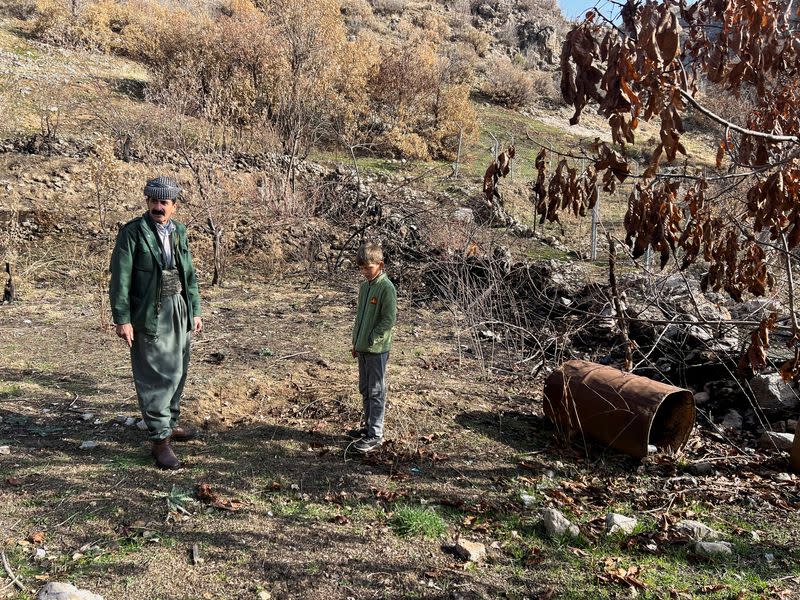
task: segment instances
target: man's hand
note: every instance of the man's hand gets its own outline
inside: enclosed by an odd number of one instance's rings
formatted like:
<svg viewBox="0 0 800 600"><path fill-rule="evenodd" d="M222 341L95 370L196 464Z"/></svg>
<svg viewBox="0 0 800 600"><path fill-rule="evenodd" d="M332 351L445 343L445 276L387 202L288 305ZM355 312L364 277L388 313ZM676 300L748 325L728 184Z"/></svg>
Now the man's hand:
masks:
<svg viewBox="0 0 800 600"><path fill-rule="evenodd" d="M197 317L194 317L194 327L193 331L196 333L202 332L203 326L201 317Z"/></svg>
<svg viewBox="0 0 800 600"><path fill-rule="evenodd" d="M131 323L127 323L125 324L117 324L115 328L117 336L123 339L127 344L130 349L133 343L134 336L134 332Z"/></svg>
<svg viewBox="0 0 800 600"><path fill-rule="evenodd" d="M358 352L354 349L352 349L351 352L351 354L353 358L357 358L358 356Z"/></svg>

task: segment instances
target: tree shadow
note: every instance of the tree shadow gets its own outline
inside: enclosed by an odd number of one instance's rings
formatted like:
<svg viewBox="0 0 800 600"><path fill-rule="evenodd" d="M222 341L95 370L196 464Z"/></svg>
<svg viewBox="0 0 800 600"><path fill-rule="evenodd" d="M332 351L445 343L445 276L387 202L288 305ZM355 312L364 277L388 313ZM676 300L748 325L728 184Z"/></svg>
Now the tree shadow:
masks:
<svg viewBox="0 0 800 600"><path fill-rule="evenodd" d="M554 430L550 422L543 418L532 414L527 414L511 410L507 410L496 413L481 411L465 411L455 417L455 421L463 427L484 436L507 445L518 452L529 452L539 450L551 445Z"/></svg>
<svg viewBox="0 0 800 600"><path fill-rule="evenodd" d="M131 99L140 102L144 102L147 83L138 79L128 78L107 78L105 81L112 87L114 91Z"/></svg>
<svg viewBox="0 0 800 600"><path fill-rule="evenodd" d="M9 383L21 383L32 382L46 388L55 388L62 389L79 396L95 395L101 391L96 379L81 372L48 372L35 369L16 369L0 367L0 380Z"/></svg>

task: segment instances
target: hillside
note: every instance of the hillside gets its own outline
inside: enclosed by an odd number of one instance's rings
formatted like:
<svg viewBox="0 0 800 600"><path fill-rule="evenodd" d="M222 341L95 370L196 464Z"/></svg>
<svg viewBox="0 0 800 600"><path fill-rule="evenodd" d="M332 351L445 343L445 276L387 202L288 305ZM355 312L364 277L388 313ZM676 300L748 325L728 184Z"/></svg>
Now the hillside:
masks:
<svg viewBox="0 0 800 600"><path fill-rule="evenodd" d="M280 86L253 86L238 69L205 82L222 97L185 94L195 80L177 80L174 56L208 57L225 48L261 48L264 24L234 1L192 9L218 26L174 32L193 52L131 44L134 21L82 17L82 28L37 30L35 12L54 5L6 1L0 10L0 246L15 278L17 299L0 309L0 598L33 598L46 582L68 582L106 598L406 599L583 598L800 598L800 552L796 544L800 482L787 468L785 453L756 444L764 429L792 430L793 413L752 410L724 371L745 329L708 339L700 325L672 329L641 323L630 335L651 350L638 366L644 374L665 373L707 398L685 449L659 450L640 461L591 443L566 443L542 412L543 377L569 358L619 363L623 354L610 310L607 242L590 261L590 219L565 212L558 223L539 224L530 198L540 147L571 154L589 151L595 138L611 142L605 120L587 110L579 126L568 126L572 110L556 99L558 51L565 25L555 4L518 0L423 2L346 0L333 13L343 30L302 82L328 81L304 107L316 127L301 132L309 146L293 154L271 116L296 108ZM113 331L107 294L109 258L118 227L143 211L142 186L155 173L173 174L186 189L177 217L186 224L199 275L205 327L194 339L183 409L186 421L202 429L200 439L177 446L185 467L170 473L153 468L132 385L129 353ZM360 406L350 335L360 277L352 262L361 236L381 239L399 295L399 318L390 362L386 444L365 458L354 453L343 433L358 422ZM674 268L655 275L621 256L618 272L629 310L677 324L694 309ZM409 74L392 57L415 47L412 73L442 84L418 89L457 99L435 119L412 120L431 104L393 104L379 88ZM500 184L510 225L487 216L480 185L495 144L517 146L513 170ZM630 183L601 198L601 231L620 237ZM687 135L687 173L712 167L707 128ZM658 126L641 123L636 142L623 150L639 173L658 139ZM701 521L732 548L730 555L703 555L685 521ZM534 95L511 107L491 78L504 69ZM557 508L579 527L580 536L548 532L541 511ZM222 285L213 285L214 249L209 217L222 231ZM606 534L607 513L637 517L634 530ZM733 305L698 293L691 301L718 315ZM363 77L355 83L328 68L346 58ZM474 130L456 153L454 123L467 132L466 115L474 115ZM362 72L349 44L372 50ZM463 555L462 542L482 544L485 557ZM739 428L718 425L738 410ZM228 27L253 37L238 45ZM127 5L101 2L104 15ZM219 112L235 97L238 114ZM266 60L263 75L283 70ZM329 99L347 96L347 107Z"/></svg>

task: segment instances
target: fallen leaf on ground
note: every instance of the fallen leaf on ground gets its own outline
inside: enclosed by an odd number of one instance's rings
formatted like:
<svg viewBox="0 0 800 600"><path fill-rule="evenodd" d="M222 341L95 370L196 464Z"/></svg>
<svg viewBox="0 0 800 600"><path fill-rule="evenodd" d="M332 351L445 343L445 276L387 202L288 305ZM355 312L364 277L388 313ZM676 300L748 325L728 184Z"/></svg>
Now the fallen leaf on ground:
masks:
<svg viewBox="0 0 800 600"><path fill-rule="evenodd" d="M350 521L350 520L347 516L343 515L337 515L330 518L328 522L334 523L340 525L345 525L351 522Z"/></svg>
<svg viewBox="0 0 800 600"><path fill-rule="evenodd" d="M33 533L28 537L28 541L34 544L41 544L45 539L45 535L42 531L38 531Z"/></svg>
<svg viewBox="0 0 800 600"><path fill-rule="evenodd" d="M236 511L241 507L241 502L237 500L225 498L218 495L211 487L208 483L201 482L197 484L198 491L197 496L200 501L210 504L215 507L225 510Z"/></svg>

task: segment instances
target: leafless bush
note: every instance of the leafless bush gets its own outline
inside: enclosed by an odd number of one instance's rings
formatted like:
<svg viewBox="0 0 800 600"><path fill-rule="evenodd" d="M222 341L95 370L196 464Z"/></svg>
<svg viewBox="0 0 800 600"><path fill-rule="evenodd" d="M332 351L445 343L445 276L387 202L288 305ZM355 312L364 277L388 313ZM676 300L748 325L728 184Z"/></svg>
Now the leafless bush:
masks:
<svg viewBox="0 0 800 600"><path fill-rule="evenodd" d="M285 180L266 173L260 178L257 190L257 200L271 220L281 220L301 218L308 218L316 214L322 194L318 185L299 183L292 189L286 185Z"/></svg>
<svg viewBox="0 0 800 600"><path fill-rule="evenodd" d="M556 82L556 78L561 76L559 72L552 72L536 70L527 71L532 83L533 97L537 100L543 100L551 104L560 104L563 102L561 96L560 91Z"/></svg>
<svg viewBox="0 0 800 600"><path fill-rule="evenodd" d="M472 342L471 349L480 360L486 376L495 368L520 369L527 368L536 373L543 367L548 354L552 356L558 337L542 334L551 327L545 322L533 322L521 296L516 291L509 276L511 267L507 249L501 246L493 246L485 257L468 254L456 254L436 262L426 273L432 285L446 305L452 309L455 317L460 324L458 335L467 335Z"/></svg>
<svg viewBox="0 0 800 600"><path fill-rule="evenodd" d="M534 98L534 85L528 74L513 65L509 59L503 58L494 61L486 68L486 82L484 86L484 91L492 101L508 108L518 108L530 104Z"/></svg>
<svg viewBox="0 0 800 600"><path fill-rule="evenodd" d="M5 14L13 18L26 21L34 17L37 8L37 4L35 0L2 0L0 3L0 13Z"/></svg>
<svg viewBox="0 0 800 600"><path fill-rule="evenodd" d="M375 13L383 15L397 14L401 14L405 11L406 0L370 0Z"/></svg>

